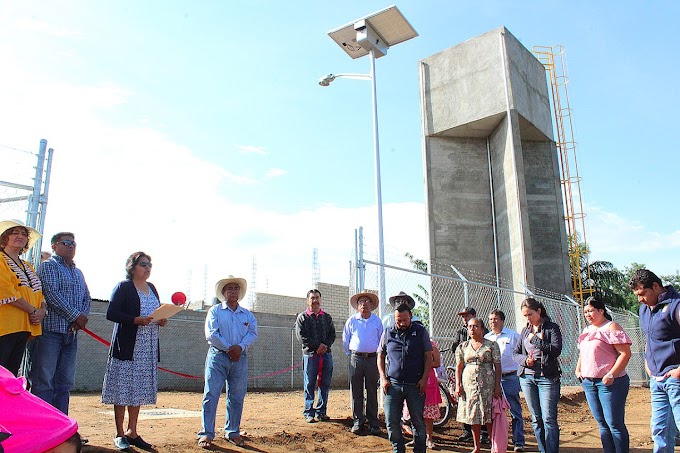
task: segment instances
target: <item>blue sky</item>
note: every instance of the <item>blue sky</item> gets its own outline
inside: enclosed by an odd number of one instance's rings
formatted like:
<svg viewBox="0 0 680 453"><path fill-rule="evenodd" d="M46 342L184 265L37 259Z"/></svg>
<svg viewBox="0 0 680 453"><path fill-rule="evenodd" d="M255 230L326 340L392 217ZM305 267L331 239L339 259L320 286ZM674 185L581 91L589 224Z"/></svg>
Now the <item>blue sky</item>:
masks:
<svg viewBox="0 0 680 453"><path fill-rule="evenodd" d="M153 280L165 296L182 289L195 299L212 296L212 283L224 275L239 274L251 280L253 256L257 264L257 290L294 295L303 295L311 284L313 247L318 247L321 280L346 285L355 227L364 226L367 248L372 254L377 244L369 82L342 79L323 89L317 82L325 73L368 73L368 59L350 60L327 35L327 31L390 5L380 2L160 1L79 2L0 1L0 146L34 150L42 137L56 150L45 233L74 230L80 243L77 258L95 297L107 298L114 284L123 277L124 258L140 248L154 257ZM427 257L417 61L504 24L525 46L562 44L566 49L588 238L595 259L608 259L621 268L635 260L662 274L675 272L680 242L680 225L674 169L680 166L675 130L679 100L676 26L680 8L676 2L435 1L419 0L396 4L421 36L393 48L377 62L378 99L387 261L398 262L405 251Z"/></svg>

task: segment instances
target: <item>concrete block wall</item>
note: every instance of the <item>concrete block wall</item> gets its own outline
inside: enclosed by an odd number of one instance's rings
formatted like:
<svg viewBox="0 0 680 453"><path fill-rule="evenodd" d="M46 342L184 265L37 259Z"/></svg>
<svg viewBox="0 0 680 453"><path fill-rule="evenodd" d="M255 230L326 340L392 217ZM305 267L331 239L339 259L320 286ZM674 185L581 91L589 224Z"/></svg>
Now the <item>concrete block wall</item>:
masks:
<svg viewBox="0 0 680 453"><path fill-rule="evenodd" d="M249 389L301 389L303 381L301 362L301 347L294 334L294 325L297 313L306 309L305 297L298 298L261 293L257 293L258 307L268 311L253 311L258 323L258 339L248 352ZM208 348L204 332L206 312L186 310L171 318L169 324L159 330L161 360L158 366L193 377L178 376L159 369L159 390L203 391L204 361ZM323 306L333 317L336 328L336 341L332 348L334 359L333 387L342 388L348 385L348 361L342 349L341 337L344 323L349 313L347 286L320 283L319 288L323 296ZM75 391L101 391L108 355L108 347L81 331L79 335L78 362L75 386ZM113 324L105 318L108 301L93 301L87 328L107 342L111 340ZM282 313L276 311L287 305L290 307ZM273 303L273 308L266 304Z"/></svg>

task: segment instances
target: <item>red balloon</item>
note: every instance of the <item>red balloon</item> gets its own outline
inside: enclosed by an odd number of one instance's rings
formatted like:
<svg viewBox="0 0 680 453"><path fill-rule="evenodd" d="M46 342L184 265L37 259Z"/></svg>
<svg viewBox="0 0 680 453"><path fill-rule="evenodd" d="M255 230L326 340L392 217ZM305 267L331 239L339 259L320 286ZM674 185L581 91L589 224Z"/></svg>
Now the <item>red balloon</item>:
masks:
<svg viewBox="0 0 680 453"><path fill-rule="evenodd" d="M174 292L176 293L172 294L171 299L172 303L176 305L183 305L186 301L186 296L184 293L180 292Z"/></svg>

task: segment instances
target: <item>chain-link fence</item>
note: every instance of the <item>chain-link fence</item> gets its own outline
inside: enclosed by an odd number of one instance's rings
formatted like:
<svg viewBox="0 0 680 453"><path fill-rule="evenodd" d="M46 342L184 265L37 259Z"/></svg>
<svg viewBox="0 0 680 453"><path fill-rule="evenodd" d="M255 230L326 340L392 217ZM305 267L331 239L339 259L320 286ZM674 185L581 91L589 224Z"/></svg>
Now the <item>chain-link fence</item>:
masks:
<svg viewBox="0 0 680 453"><path fill-rule="evenodd" d="M451 275L443 275L424 273L416 270L384 265L386 295L393 295L403 291L413 296L419 303L416 309L416 314L421 315L423 322L429 327L431 335L440 345L441 349L447 349L456 332L463 326L462 318L458 314L464 307L472 306L484 321L494 308L503 311L506 316L505 325L519 332L527 324L521 314L520 303L529 296L543 303L550 318L561 327L563 339L563 347L560 359L563 375L562 381L564 385L578 385L574 372L578 359L578 338L585 324L580 305L572 301L543 296L540 291L520 292L488 284L469 281L452 267ZM622 310L611 310L615 320L622 325L633 341L632 348L632 357L627 369L632 381L639 383L645 379L644 360L644 338L636 315ZM366 289L377 289L380 267L379 263L364 260L364 280ZM444 354L444 364L453 365L453 353Z"/></svg>

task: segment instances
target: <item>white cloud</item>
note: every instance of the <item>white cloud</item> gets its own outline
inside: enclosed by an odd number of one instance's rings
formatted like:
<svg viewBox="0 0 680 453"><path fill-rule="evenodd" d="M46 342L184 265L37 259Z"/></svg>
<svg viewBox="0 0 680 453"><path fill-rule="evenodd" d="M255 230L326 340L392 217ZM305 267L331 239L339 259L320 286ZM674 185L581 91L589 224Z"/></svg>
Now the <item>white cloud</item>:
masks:
<svg viewBox="0 0 680 453"><path fill-rule="evenodd" d="M273 178L277 177L282 176L288 173L288 171L283 169L277 168L271 168L265 175L269 178Z"/></svg>
<svg viewBox="0 0 680 453"><path fill-rule="evenodd" d="M258 289L290 295L304 294L312 282L312 252L318 247L322 281L340 284L349 283L349 262L354 241L354 229L364 225L367 254L375 253L375 207L341 208L332 205L312 206L300 212L283 214L240 203L221 194L220 188L225 182L248 184L258 182L250 178L230 173L216 164L202 160L188 147L176 144L162 131L141 123L135 127L121 127L99 119L102 111L115 109L123 102L134 102L133 92L113 83L81 86L31 83L21 73L9 72L10 83L0 86L0 98L11 101L0 107L0 122L6 132L2 144L36 150L38 137L46 137L55 151L45 229L45 250L50 236L58 231L73 231L79 244L76 260L84 273L93 297L108 298L114 285L124 278L124 261L133 251L144 250L154 259L153 280L165 301L174 291L184 291L193 299L211 298L214 281L231 274L252 278L254 256L257 264L256 281ZM422 257L426 238L424 221L403 222L403 218L424 219L423 204L406 203L384 205L386 249L393 244ZM34 161L14 168L28 168L28 185ZM250 152L264 154L263 148L250 147ZM284 174L284 170L274 169L269 176Z"/></svg>
<svg viewBox="0 0 680 453"><path fill-rule="evenodd" d="M72 30L69 30L64 28L47 22L34 19L19 19L16 24L17 28L24 31L41 33L57 37L83 37L83 33Z"/></svg>
<svg viewBox="0 0 680 453"><path fill-rule="evenodd" d="M634 262L646 264L649 268L660 274L670 274L680 267L677 257L680 252L680 229L669 231L655 231L635 218L628 218L616 213L611 212L598 205L587 205L586 229L587 241L592 253L592 260L604 260L612 262L620 269Z"/></svg>
<svg viewBox="0 0 680 453"><path fill-rule="evenodd" d="M265 155L267 154L264 147L253 146L249 145L236 145L236 148L239 152L244 153L249 153L256 154Z"/></svg>

